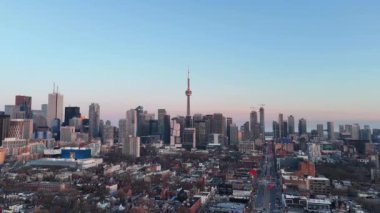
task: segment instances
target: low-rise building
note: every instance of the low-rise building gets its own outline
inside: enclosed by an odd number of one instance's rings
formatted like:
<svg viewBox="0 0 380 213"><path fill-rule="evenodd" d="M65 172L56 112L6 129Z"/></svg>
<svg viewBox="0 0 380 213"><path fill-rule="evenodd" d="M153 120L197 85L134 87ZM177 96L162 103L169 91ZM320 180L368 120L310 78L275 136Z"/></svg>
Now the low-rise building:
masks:
<svg viewBox="0 0 380 213"><path fill-rule="evenodd" d="M309 176L307 179L307 188L313 196L314 195L329 195L330 193L331 188L330 185L330 181L328 178L322 177L313 177Z"/></svg>

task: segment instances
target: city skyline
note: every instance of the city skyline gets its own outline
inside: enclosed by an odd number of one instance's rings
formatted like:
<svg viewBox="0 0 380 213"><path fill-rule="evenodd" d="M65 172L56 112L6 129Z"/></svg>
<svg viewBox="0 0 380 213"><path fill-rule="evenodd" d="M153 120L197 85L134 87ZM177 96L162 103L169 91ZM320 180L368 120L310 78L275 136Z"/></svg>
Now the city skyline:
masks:
<svg viewBox="0 0 380 213"><path fill-rule="evenodd" d="M189 65L192 77L192 114L221 112L241 123L248 119L251 106L266 104L266 126L280 114L306 118L309 122L346 120L363 124L372 123L374 127L378 126L379 102L376 98L378 71L379 30L377 26L379 3L375 2L370 7L354 1L346 1L342 3L328 1L308 2L296 1L292 4L278 2L274 5L270 3L240 1L232 6L223 0L210 7L202 7L192 2L183 3L127 2L109 3L99 2L90 6L80 2L71 2L47 4L42 1L29 5L19 2L1 3L0 12L1 23L0 32L0 69L4 74L17 73L17 77L11 78L0 85L1 97L0 106L13 103L16 94L33 96L33 109L46 102L46 96L55 81L60 87L60 92L65 95L64 106L79 106L84 110L93 102L102 105L102 118L111 120L114 124L124 115L126 110L140 105L156 113L157 108L166 108L171 115L185 115L186 98L183 93L187 65Z"/></svg>

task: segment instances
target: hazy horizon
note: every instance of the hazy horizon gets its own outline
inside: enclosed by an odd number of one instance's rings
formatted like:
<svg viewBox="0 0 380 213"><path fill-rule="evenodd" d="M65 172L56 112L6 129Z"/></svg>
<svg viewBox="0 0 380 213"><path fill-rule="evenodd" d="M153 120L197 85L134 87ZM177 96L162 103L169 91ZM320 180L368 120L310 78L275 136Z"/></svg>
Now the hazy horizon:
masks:
<svg viewBox="0 0 380 213"><path fill-rule="evenodd" d="M355 1L308 1L296 0L291 2L274 2L234 1L233 5L229 1L187 2L149 1L116 1L112 2L94 1L90 4L79 1L65 1L59 2L37 1L27 4L23 1L0 2L0 68L5 80L0 85L0 107L14 103L14 96L19 94L32 96L34 110L47 101L48 93L52 92L53 82L60 86L60 90L65 97L64 106L80 106L83 114L88 115L88 105L93 102L101 104L101 117L114 123L124 116L126 110L141 105L151 112L157 113L157 108L165 108L173 116L186 114L186 78L188 65L191 72L191 113L208 113L221 112L240 123L249 119L250 109L265 103L267 130L280 112L287 116L292 114L298 119L304 116L311 124L315 121L356 121L362 124L368 122L380 127L380 101L377 97L380 61L380 12L380 3L372 0L370 5Z"/></svg>

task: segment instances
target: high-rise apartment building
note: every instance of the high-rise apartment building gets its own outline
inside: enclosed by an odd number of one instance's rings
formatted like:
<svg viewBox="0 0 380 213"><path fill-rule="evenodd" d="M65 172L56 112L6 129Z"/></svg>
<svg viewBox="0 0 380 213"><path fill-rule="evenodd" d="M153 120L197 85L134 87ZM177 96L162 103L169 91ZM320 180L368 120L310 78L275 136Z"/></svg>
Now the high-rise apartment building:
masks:
<svg viewBox="0 0 380 213"><path fill-rule="evenodd" d="M89 107L89 131L91 138L95 138L100 137L100 105L96 103L92 103Z"/></svg>
<svg viewBox="0 0 380 213"><path fill-rule="evenodd" d="M129 109L126 114L127 120L127 134L129 138L129 136L136 137L137 135L137 111L134 109Z"/></svg>
<svg viewBox="0 0 380 213"><path fill-rule="evenodd" d="M259 110L260 120L260 133L262 136L264 140L265 137L265 121L264 108L262 107L261 106Z"/></svg>
<svg viewBox="0 0 380 213"><path fill-rule="evenodd" d="M323 137L324 135L324 129L323 124L317 124L317 133L318 137Z"/></svg>
<svg viewBox="0 0 380 213"><path fill-rule="evenodd" d="M333 140L335 139L335 135L334 122L327 122L327 132L328 140Z"/></svg>
<svg viewBox="0 0 380 213"><path fill-rule="evenodd" d="M128 139L127 128L128 124L127 123L127 119L120 119L119 121L119 125L118 140L119 144L124 144L127 140Z"/></svg>
<svg viewBox="0 0 380 213"><path fill-rule="evenodd" d="M298 132L300 136L306 134L307 134L307 123L306 119L302 118L299 120L298 131Z"/></svg>
<svg viewBox="0 0 380 213"><path fill-rule="evenodd" d="M161 135L161 139L164 140L165 128L165 117L167 114L166 110L164 109L158 109L158 124L159 134Z"/></svg>
<svg viewBox="0 0 380 213"><path fill-rule="evenodd" d="M293 115L289 115L291 116L288 116L288 131L290 135L295 134L295 120Z"/></svg>

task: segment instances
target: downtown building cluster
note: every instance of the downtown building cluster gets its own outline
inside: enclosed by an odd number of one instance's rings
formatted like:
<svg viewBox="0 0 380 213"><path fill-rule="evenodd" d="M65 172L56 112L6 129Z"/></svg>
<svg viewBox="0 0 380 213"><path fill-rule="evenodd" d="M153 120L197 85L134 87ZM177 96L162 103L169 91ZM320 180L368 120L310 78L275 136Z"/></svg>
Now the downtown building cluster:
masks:
<svg viewBox="0 0 380 213"><path fill-rule="evenodd" d="M232 118L219 113L205 114L191 114L191 99L190 78L188 78L186 92L187 102L185 115L172 117L165 109L158 109L157 114L146 111L141 105L127 110L116 126L109 121L101 120L101 105L92 102L88 108L88 117L84 116L80 108L75 106L64 106L64 96L55 89L48 96L47 104L43 104L39 110L32 110L32 97L17 95L13 105L6 105L0 116L0 134L1 138L0 157L1 170L0 185L4 190L0 194L0 204L2 208L17 211L33 212L44 209L51 212L78 209L82 212L221 212L259 212L269 208L273 213L288 210L311 212L327 212L351 209L362 209L359 204L367 208L366 203L350 201L356 198L375 196L377 192L373 186L380 181L380 130L356 124L339 125L337 130L333 121L317 125L315 129L308 129L307 119L301 118L297 122L292 114L285 119L282 113L273 124L273 131L266 130L264 105L246 115L249 120L239 127L234 123ZM335 175L335 170L339 171L339 176Z"/></svg>

